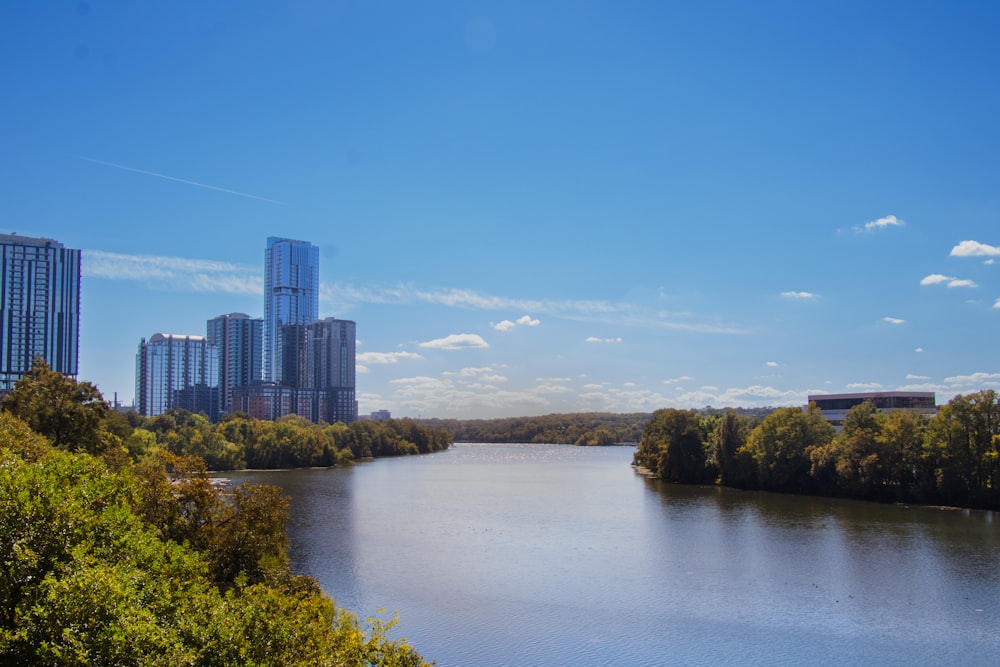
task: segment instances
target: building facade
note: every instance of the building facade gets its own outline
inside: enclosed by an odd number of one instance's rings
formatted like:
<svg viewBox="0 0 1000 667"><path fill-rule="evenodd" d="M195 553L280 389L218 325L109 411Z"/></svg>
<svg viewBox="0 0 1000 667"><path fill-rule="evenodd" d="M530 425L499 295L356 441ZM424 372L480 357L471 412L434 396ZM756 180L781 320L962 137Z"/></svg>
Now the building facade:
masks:
<svg viewBox="0 0 1000 667"><path fill-rule="evenodd" d="M219 413L226 413L232 411L232 392L235 387L244 386L262 380L263 338L264 321L260 318L254 318L242 313L231 313L207 320L207 343L216 348L218 357Z"/></svg>
<svg viewBox="0 0 1000 667"><path fill-rule="evenodd" d="M357 420L356 379L356 322L331 318L327 318L309 324L306 328L306 372L301 386L315 390L316 395L313 421L321 421L329 423L341 422L348 423Z"/></svg>
<svg viewBox="0 0 1000 667"><path fill-rule="evenodd" d="M141 339L136 361L136 411L145 416L155 416L174 408L180 408L195 413L203 413L214 422L219 417L219 377L218 350L203 336L156 333L149 340Z"/></svg>
<svg viewBox="0 0 1000 667"><path fill-rule="evenodd" d="M285 359L285 383L257 382L233 388L232 410L245 412L255 418L273 420L293 413L315 422L334 423L338 422L349 423L357 420L358 412L356 397L356 323L352 321L327 318L304 325L288 325L287 329L294 329L301 340L298 359Z"/></svg>
<svg viewBox="0 0 1000 667"><path fill-rule="evenodd" d="M934 415L936 411L935 392L898 392L870 392L839 394L821 394L808 396L808 402L816 404L825 418L837 427L841 426L848 411L852 408L865 402L871 402L879 411L904 410L911 410L923 414Z"/></svg>
<svg viewBox="0 0 1000 667"><path fill-rule="evenodd" d="M318 319L319 289L319 248L308 242L269 236L265 251L265 286L263 372L263 380L289 386L295 386L295 376L300 372L298 368L286 368L291 360L301 359L302 331L289 325L304 325Z"/></svg>
<svg viewBox="0 0 1000 667"><path fill-rule="evenodd" d="M75 377L78 373L80 278L81 250L67 248L52 239L26 237L13 235L0 235L0 392L10 391L20 378L30 370L36 356L42 357L52 369L66 375Z"/></svg>

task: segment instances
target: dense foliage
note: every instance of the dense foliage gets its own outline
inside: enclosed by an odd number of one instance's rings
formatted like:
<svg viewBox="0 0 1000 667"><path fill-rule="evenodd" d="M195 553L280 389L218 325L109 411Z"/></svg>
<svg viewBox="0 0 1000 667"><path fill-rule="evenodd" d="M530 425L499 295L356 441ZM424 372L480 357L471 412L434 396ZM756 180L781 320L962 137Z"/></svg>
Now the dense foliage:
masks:
<svg viewBox="0 0 1000 667"><path fill-rule="evenodd" d="M292 574L289 565L285 532L288 504L277 487L245 485L223 490L211 483L202 458L174 453L171 447L213 434L193 415L174 415L195 423L156 432L137 428L111 410L92 386L76 382L40 365L4 399L0 420L0 664L65 665L426 665L406 642L387 637L395 622L371 618L365 624L329 599L313 579ZM137 461L128 456L124 445L141 441Z"/></svg>
<svg viewBox="0 0 1000 667"><path fill-rule="evenodd" d="M362 458L408 455L438 451L450 447L451 439L445 431L420 425L411 420L359 421L348 424L315 424L299 416L291 415L272 422L254 419L239 413L229 414L216 425L203 416L180 410L173 410L147 420L132 413L129 417L134 429L125 443L132 456L139 456L153 448L162 448L179 455L199 455L212 470L271 469L336 465Z"/></svg>
<svg viewBox="0 0 1000 667"><path fill-rule="evenodd" d="M633 462L663 480L688 483L719 483L742 488L840 496L890 502L909 502L1000 509L1000 398L994 389L956 397L930 418L910 411L879 411L869 402L850 409L840 432L827 423L814 404L805 409L787 408L776 410L759 420L730 411L722 415L667 409L655 412L645 428Z"/></svg>
<svg viewBox="0 0 1000 667"><path fill-rule="evenodd" d="M211 470L270 469L337 465L361 458L407 455L438 451L450 447L451 439L447 432L421 425L411 420L361 421L348 424L315 424L301 417L291 415L273 422L253 419L244 414L228 414L219 424L213 424L205 416L178 409L150 418L143 417L133 412L125 415L112 410L94 386L86 382L78 382L52 370L39 358L33 368L2 401L3 409L27 422L31 428L62 448L127 459L126 451L134 461L164 451L180 456L200 456Z"/></svg>
<svg viewBox="0 0 1000 667"><path fill-rule="evenodd" d="M575 413L528 417L468 420L442 419L421 419L420 424L446 431L455 442L495 443L536 443L590 445L605 445L638 442L642 434L643 426L650 417L649 413L622 414L602 413Z"/></svg>
<svg viewBox="0 0 1000 667"><path fill-rule="evenodd" d="M75 665L421 665L421 658L402 640L389 640L385 634L393 624L371 619L368 631L350 612L337 608L312 579L291 574L285 552L286 504L274 487L242 486L226 494L211 485L199 460L165 456L158 461L112 469L98 457L59 450L10 414L0 412L0 661L4 664Z"/></svg>

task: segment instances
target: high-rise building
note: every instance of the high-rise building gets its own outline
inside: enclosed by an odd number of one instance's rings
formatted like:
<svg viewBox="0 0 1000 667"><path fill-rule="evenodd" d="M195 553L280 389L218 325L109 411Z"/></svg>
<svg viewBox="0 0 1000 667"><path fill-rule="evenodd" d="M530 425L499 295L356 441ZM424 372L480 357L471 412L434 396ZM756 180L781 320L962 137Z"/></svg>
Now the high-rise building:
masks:
<svg viewBox="0 0 1000 667"><path fill-rule="evenodd" d="M263 319L251 317L242 313L231 313L207 320L207 339L209 344L217 349L219 366L219 412L223 413L231 411L232 392L235 387L243 386L262 379Z"/></svg>
<svg viewBox="0 0 1000 667"><path fill-rule="evenodd" d="M218 352L203 336L156 333L149 340L141 339L136 361L136 410L144 416L155 416L173 408L180 408L196 413L204 413L213 421L218 420Z"/></svg>
<svg viewBox="0 0 1000 667"><path fill-rule="evenodd" d="M52 369L69 376L78 375L79 306L80 300L80 250L67 248L52 239L12 235L0 235L0 392L9 391L20 378L30 370L36 356L42 357Z"/></svg>
<svg viewBox="0 0 1000 667"><path fill-rule="evenodd" d="M301 331L292 325L304 325L318 319L319 306L319 248L308 242L274 237L268 237L265 252L265 287L263 371L263 380L295 387L299 368L288 368L286 374L286 361L298 360L302 358L300 347L302 340Z"/></svg>
<svg viewBox="0 0 1000 667"><path fill-rule="evenodd" d="M330 423L341 422L348 423L357 420L356 383L356 322L331 318L327 318L306 325L306 371L303 386L316 390L316 400L313 420Z"/></svg>

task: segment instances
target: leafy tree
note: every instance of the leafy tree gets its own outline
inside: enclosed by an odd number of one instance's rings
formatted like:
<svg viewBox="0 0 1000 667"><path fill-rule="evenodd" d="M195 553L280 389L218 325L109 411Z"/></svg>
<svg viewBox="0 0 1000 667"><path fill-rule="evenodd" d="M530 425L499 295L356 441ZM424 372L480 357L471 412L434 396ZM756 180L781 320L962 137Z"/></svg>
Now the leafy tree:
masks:
<svg viewBox="0 0 1000 667"><path fill-rule="evenodd" d="M715 458L719 473L719 479L721 484L736 486L745 486L753 484L753 466L751 457L745 452L739 452L745 444L751 430L749 418L745 417L730 409L723 414L717 423L713 433L712 439L715 449Z"/></svg>
<svg viewBox="0 0 1000 667"><path fill-rule="evenodd" d="M634 458L637 464L647 468L666 481L686 483L698 483L704 481L706 456L699 415L693 411L685 411L674 409L663 409L655 412L644 428L643 435Z"/></svg>
<svg viewBox="0 0 1000 667"><path fill-rule="evenodd" d="M779 491L808 492L814 487L810 474L811 464L810 455L813 449L824 446L832 440L836 430L824 418L814 402L804 411L798 408L782 408L768 415L750 434L745 445L737 453L747 453L753 460L758 484L763 488Z"/></svg>
<svg viewBox="0 0 1000 667"><path fill-rule="evenodd" d="M32 430L43 435L59 448L72 451L83 451L93 454L102 453L112 446L120 445L120 441L105 429L110 407L95 386L88 382L78 382L51 369L42 357L36 357L31 371L16 383L14 389L1 400L2 408L26 422Z"/></svg>
<svg viewBox="0 0 1000 667"><path fill-rule="evenodd" d="M366 629L351 612L337 608L312 579L290 575L286 566L283 502L274 492L241 487L231 505L208 485L209 496L199 499L183 488L184 480L199 480L204 467L165 452L161 469L148 464L114 471L92 455L59 451L9 413L0 413L0 602L0 664L49 665L166 665L420 666L426 664L404 640L392 640L386 635L393 625L374 618ZM214 538L177 540L170 532L190 519L188 530ZM218 584L212 574L230 555L234 559L227 572L240 571ZM165 520L150 508L173 508Z"/></svg>

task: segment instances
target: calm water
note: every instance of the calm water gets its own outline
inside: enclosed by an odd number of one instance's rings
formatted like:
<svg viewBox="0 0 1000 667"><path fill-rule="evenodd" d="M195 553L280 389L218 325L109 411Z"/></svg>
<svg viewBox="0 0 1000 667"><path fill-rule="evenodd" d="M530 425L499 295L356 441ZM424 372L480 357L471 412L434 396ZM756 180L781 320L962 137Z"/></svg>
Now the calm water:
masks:
<svg viewBox="0 0 1000 667"><path fill-rule="evenodd" d="M664 484L638 476L629 466L633 447L589 448L549 445L463 445L437 454L362 463L351 468L233 475L280 485L293 500L289 531L296 570L316 577L331 596L363 617L382 607L400 614L400 632L427 658L444 665L858 664L939 665L1000 663L1000 514L911 508Z"/></svg>

